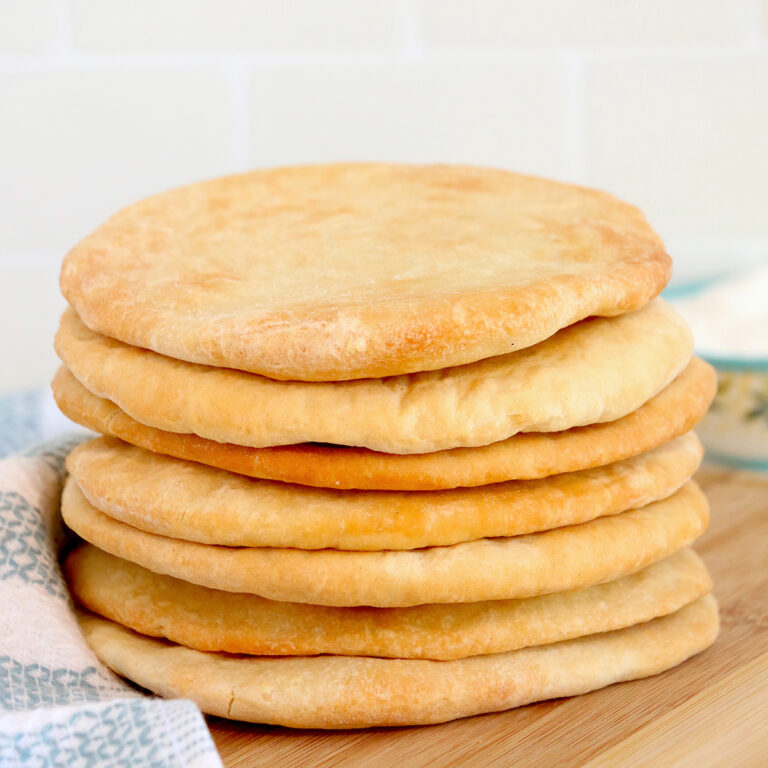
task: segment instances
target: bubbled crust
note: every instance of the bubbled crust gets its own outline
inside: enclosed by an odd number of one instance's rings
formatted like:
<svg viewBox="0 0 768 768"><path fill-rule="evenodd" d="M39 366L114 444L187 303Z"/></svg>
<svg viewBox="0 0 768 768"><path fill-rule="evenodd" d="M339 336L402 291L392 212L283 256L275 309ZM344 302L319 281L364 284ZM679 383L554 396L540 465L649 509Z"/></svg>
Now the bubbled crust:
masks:
<svg viewBox="0 0 768 768"><path fill-rule="evenodd" d="M258 448L310 441L358 446L399 455L487 445L521 432L549 432L618 419L631 413L668 385L688 365L694 344L686 323L660 298L640 310L613 318L592 318L565 329L530 349L451 368L395 377L339 382L285 382L247 373L183 362L91 332L71 309L65 312L56 339L56 350L74 376L92 393L110 399L139 422L172 432L191 433L213 440Z"/></svg>
<svg viewBox="0 0 768 768"><path fill-rule="evenodd" d="M532 596L582 587L630 574L691 544L708 526L709 512L705 496L691 480L672 496L639 509L568 527L511 538L484 539L448 546L405 551L356 552L328 549L308 551L290 548L237 548L208 545L173 539L142 531L107 516L91 505L70 477L62 496L62 514L67 525L83 538L103 550L152 570L216 589L255 594L275 600L339 606L403 607L428 603L453 603Z"/></svg>
<svg viewBox="0 0 768 768"><path fill-rule="evenodd" d="M608 466L531 481L516 481L479 487L435 492L342 491L255 480L194 463L155 454L111 438L97 438L78 447L67 457L67 468L90 503L103 512L134 527L163 536L214 545L261 547L295 547L300 549L403 550L449 545L483 538L515 536L574 524L640 507L673 494L697 469L703 453L699 440L691 432L649 452Z"/></svg>
<svg viewBox="0 0 768 768"><path fill-rule="evenodd" d="M518 479L533 479L595 467L630 458L684 434L698 423L714 397L717 382L713 367L695 357L672 383L637 410L617 420L553 433L522 433L488 446L406 455L387 454L366 449L308 443L258 449L227 443L220 443L191 434L175 433L146 426L127 415L108 399L96 397L81 385L63 365L57 373L51 386L58 406L67 417L91 430L118 438L151 451L201 463L247 476L318 487L378 490L436 490L484 485Z"/></svg>
<svg viewBox="0 0 768 768"><path fill-rule="evenodd" d="M674 612L711 590L711 581L700 558L690 549L685 549L632 575L582 589L530 598L455 604L435 604L401 608L339 608L268 600L256 596L215 590L155 573L86 544L69 555L64 566L73 596L87 609L146 635L162 637L197 650L258 655L307 655L326 654L443 660L514 650L622 628Z"/></svg>
<svg viewBox="0 0 768 768"><path fill-rule="evenodd" d="M376 726L401 726L436 723L485 712L499 711L537 701L580 694L621 681L659 674L710 646L720 631L716 600L708 594L672 614L624 629L516 651L442 662L338 656L262 658L208 654L137 634L102 618L84 614L79 618L86 640L99 658L114 671L167 698L190 698L205 712L233 719L303 728L358 728Z"/></svg>

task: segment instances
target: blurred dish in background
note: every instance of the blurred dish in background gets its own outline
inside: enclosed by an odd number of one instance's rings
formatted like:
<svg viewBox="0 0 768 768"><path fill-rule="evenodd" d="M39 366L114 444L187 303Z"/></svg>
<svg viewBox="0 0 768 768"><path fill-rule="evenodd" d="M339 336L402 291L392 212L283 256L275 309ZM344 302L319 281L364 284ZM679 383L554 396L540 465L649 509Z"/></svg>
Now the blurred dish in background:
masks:
<svg viewBox="0 0 768 768"><path fill-rule="evenodd" d="M694 295L674 301L675 306L693 328L697 352L716 368L718 375L718 390L712 408L696 429L707 449L707 458L713 461L743 468L768 471L768 267L736 276L707 285Z"/></svg>

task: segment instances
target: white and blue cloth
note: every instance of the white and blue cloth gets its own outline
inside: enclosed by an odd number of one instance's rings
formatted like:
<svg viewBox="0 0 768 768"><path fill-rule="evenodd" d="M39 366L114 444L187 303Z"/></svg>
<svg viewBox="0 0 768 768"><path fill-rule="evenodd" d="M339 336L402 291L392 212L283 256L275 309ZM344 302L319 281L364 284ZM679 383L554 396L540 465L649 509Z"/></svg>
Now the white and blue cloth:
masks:
<svg viewBox="0 0 768 768"><path fill-rule="evenodd" d="M82 639L57 559L63 540L59 503L66 454L82 437L60 437L47 443L38 443L46 433L45 396L32 392L0 397L0 457L0 506L0 767L5 768L113 768L218 768L222 765L202 715L194 703L184 700L165 701L146 695L113 674L99 662Z"/></svg>

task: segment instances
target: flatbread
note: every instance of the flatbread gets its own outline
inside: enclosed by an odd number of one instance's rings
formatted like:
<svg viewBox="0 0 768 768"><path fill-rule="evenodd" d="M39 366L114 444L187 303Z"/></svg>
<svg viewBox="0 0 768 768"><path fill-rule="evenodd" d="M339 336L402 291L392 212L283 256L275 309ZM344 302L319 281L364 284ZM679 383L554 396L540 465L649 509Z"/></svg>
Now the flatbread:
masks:
<svg viewBox="0 0 768 768"><path fill-rule="evenodd" d="M114 436L151 451L194 461L249 476L313 486L346 489L390 490L435 490L483 485L518 479L532 479L609 464L652 449L692 429L706 411L717 389L714 368L695 357L671 384L637 410L616 421L552 433L524 433L487 446L408 455L385 454L364 449L310 443L259 449L215 442L190 434L179 434L148 427L132 419L109 400L92 395L62 365L51 384L57 404L67 417L93 431Z"/></svg>
<svg viewBox="0 0 768 768"><path fill-rule="evenodd" d="M673 494L698 468L702 455L701 444L692 432L642 455L604 467L532 481L516 481L480 487L430 492L339 491L250 479L220 470L146 451L113 438L99 438L80 445L67 458L67 468L90 503L109 516L140 529L171 538L236 547L294 547L302 549L401 550L453 544L482 538L515 536L583 522L643 506Z"/></svg>
<svg viewBox="0 0 768 768"><path fill-rule="evenodd" d="M664 302L658 299L637 312L616 317L585 320L528 349L450 369L398 377L330 383L280 382L251 374L181 362L91 332L71 309L64 313L56 340L57 352L74 376L92 393L111 400L140 423L173 432L192 433L220 442L262 447L311 441L357 446L393 453L417 453L490 444L521 432L547 432L618 419L635 410L669 384L689 362L692 350L691 333L680 317Z"/></svg>
<svg viewBox="0 0 768 768"><path fill-rule="evenodd" d="M671 261L641 212L603 193L495 170L464 167L345 164L265 170L200 183L152 197L120 211L67 255L61 273L61 289L90 328L130 344L188 361L245 370L275 378L321 381L373 377L436 369L466 363L527 347L590 315L614 315L640 308L662 290L670 275Z"/></svg>
<svg viewBox="0 0 768 768"><path fill-rule="evenodd" d="M310 655L325 654L445 660L513 650L631 626L673 612L710 591L711 581L702 562L691 549L685 549L632 575L584 589L525 599L396 608L339 608L270 601L259 597L214 590L160 575L86 544L69 555L64 566L72 594L85 608L146 635L163 637L196 650L263 655Z"/></svg>
<svg viewBox="0 0 768 768"><path fill-rule="evenodd" d="M352 728L426 724L515 707L536 701L580 694L618 682L657 674L704 650L714 642L719 630L717 603L709 594L670 615L624 629L521 650L448 661L385 659L345 656L291 657L236 657L205 653L143 636L104 619L85 614L79 619L87 642L102 661L119 674L162 696L192 698L204 712L227 718L302 728Z"/></svg>
<svg viewBox="0 0 768 768"><path fill-rule="evenodd" d="M254 594L274 600L337 606L401 607L431 603L473 602L531 596L579 588L630 574L687 546L701 534L709 521L706 497L692 481L671 497L643 508L573 526L513 538L485 539L449 546L407 551L355 552L328 549L309 551L285 548L232 548L187 542L144 532L108 517L89 504L70 477L61 500L65 523L85 540L106 551L152 570L216 589Z"/></svg>

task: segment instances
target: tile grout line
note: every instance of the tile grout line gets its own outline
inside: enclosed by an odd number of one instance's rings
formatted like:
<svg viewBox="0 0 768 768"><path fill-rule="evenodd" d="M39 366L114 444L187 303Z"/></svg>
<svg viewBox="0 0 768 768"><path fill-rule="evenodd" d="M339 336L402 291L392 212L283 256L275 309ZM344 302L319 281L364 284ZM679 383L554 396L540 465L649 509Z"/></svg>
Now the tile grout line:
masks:
<svg viewBox="0 0 768 768"><path fill-rule="evenodd" d="M58 26L58 44L56 53L59 61L65 63L71 61L73 50L73 28L72 21L71 4L70 0L59 0L56 7Z"/></svg>
<svg viewBox="0 0 768 768"><path fill-rule="evenodd" d="M412 0L401 0L401 12L403 17L405 29L405 53L411 58L427 58L420 26Z"/></svg>
<svg viewBox="0 0 768 768"><path fill-rule="evenodd" d="M749 52L756 53L765 53L768 49L768 5L765 1L761 2L754 0L751 5L752 10L751 27L752 34L744 41L744 49Z"/></svg>
<svg viewBox="0 0 768 768"><path fill-rule="evenodd" d="M584 101L585 96L584 79L585 62L583 58L579 55L567 57L566 62L566 108L568 116L568 124L566 128L569 148L569 161L573 181L580 183L585 183L586 166L585 127L586 112Z"/></svg>
<svg viewBox="0 0 768 768"><path fill-rule="evenodd" d="M59 0L61 12L58 49L41 54L0 54L0 71L42 71L63 67L76 70L92 68L120 69L163 68L186 69L215 68L237 64L247 69L278 67L329 65L386 64L417 59L437 65L476 63L488 65L578 58L585 62L596 60L693 61L704 59L761 59L768 56L768 40L735 47L643 48L561 48L551 47L504 49L428 49L421 42L415 20L408 13L410 31L406 48L377 51L352 50L348 51L249 51L240 53L191 51L187 52L157 52L105 53L76 50L72 44L72 31L66 0Z"/></svg>
<svg viewBox="0 0 768 768"><path fill-rule="evenodd" d="M245 66L239 60L234 60L227 65L224 70L227 84L228 95L232 111L232 126L231 149L236 172L246 170L250 164L250 127L249 104L249 74Z"/></svg>

